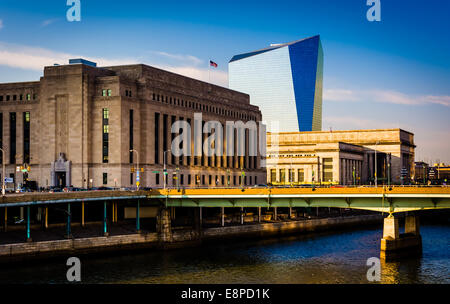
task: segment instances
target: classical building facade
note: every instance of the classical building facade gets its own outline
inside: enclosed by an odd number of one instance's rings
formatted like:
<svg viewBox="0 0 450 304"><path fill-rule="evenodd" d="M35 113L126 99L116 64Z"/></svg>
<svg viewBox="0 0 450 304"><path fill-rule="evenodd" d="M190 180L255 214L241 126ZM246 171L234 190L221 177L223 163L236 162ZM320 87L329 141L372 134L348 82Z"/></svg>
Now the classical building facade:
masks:
<svg viewBox="0 0 450 304"><path fill-rule="evenodd" d="M104 67L82 60L72 60L70 64L45 67L43 77L37 82L12 83L0 84L0 122L1 146L5 152L6 176L13 178L16 185L26 180L35 181L39 187L59 186L90 187L108 186L113 187L130 187L136 184L136 171L140 171L138 180L141 187L163 187L163 179L168 186L195 187L251 185L264 182L266 178L266 171L260 167L260 155L249 155L249 130L245 130L245 156L234 155L206 156L204 152L197 156L191 155L174 156L170 151L172 140L179 134L170 132L172 124L178 120L194 124L194 113L202 113L202 122L216 121L225 127L226 121L261 121L259 108L250 104L248 95L141 64L124 66ZM17 167L23 165L30 168L29 172L17 172ZM166 180L163 170L165 161L167 168ZM225 151L226 144L225 135L222 145ZM192 126L191 141L195 140ZM210 135L203 133L203 139ZM224 135L229 130L224 128Z"/></svg>
<svg viewBox="0 0 450 304"><path fill-rule="evenodd" d="M268 182L274 184L307 184L316 183L349 185L354 184L374 184L376 174L378 184L399 183L409 181L414 174L414 134L400 129L386 129L384 130L369 130L314 132L269 133L267 140L267 174Z"/></svg>

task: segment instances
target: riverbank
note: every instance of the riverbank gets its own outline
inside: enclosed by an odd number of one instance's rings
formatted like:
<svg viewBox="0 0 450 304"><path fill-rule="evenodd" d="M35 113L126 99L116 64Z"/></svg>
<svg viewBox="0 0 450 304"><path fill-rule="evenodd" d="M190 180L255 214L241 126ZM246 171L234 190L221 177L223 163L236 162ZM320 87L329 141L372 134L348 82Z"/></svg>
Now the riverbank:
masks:
<svg viewBox="0 0 450 304"><path fill-rule="evenodd" d="M118 235L69 239L22 243L6 244L0 245L0 262L21 261L65 255L79 255L106 252L111 252L151 248L161 248L165 249L199 245L203 242L231 239L254 238L267 238L302 233L313 233L317 231L323 231L341 229L352 227L360 227L382 223L382 214L364 215L302 220L295 220L266 223L253 223L242 225L197 229L173 229L169 238L162 237L160 233L153 232Z"/></svg>

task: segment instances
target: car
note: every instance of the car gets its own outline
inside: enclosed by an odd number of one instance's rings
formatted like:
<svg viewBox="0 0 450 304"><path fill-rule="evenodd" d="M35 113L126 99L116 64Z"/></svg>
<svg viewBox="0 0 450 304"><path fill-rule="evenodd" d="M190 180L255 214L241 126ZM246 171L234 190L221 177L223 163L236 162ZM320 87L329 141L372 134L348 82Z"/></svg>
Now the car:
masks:
<svg viewBox="0 0 450 304"><path fill-rule="evenodd" d="M258 185L254 185L253 188L268 188L268 185L264 184L256 184Z"/></svg>

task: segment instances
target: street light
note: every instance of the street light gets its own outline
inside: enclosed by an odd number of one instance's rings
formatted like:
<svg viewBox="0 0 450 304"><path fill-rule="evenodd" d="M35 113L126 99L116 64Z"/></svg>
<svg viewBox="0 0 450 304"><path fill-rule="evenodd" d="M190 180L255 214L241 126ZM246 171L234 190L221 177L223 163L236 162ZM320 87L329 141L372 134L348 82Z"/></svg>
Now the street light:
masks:
<svg viewBox="0 0 450 304"><path fill-rule="evenodd" d="M0 149L2 153L2 179L3 177L2 186L2 196L5 196L6 191L5 182L5 173L6 175L5 168L5 152L4 150L0 148Z"/></svg>
<svg viewBox="0 0 450 304"><path fill-rule="evenodd" d="M136 178L136 182L137 190L139 190L139 181L140 183L139 176L139 154L137 150L133 149L131 149L130 152L136 152L137 158L137 163Z"/></svg>
<svg viewBox="0 0 450 304"><path fill-rule="evenodd" d="M375 144L375 187L377 187L377 152L376 148L377 150L377 144L378 146L379 142L378 140Z"/></svg>
<svg viewBox="0 0 450 304"><path fill-rule="evenodd" d="M172 151L170 150L166 150L168 151L164 151L163 156L163 160L164 166L163 171L163 175L164 189L166 189L167 172L166 165L166 153Z"/></svg>

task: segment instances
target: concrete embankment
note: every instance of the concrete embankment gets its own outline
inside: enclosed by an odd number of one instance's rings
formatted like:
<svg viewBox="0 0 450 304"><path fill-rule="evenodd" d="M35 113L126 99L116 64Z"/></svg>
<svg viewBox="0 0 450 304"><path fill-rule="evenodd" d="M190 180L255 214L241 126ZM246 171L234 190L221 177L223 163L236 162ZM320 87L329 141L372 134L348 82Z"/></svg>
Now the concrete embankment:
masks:
<svg viewBox="0 0 450 304"><path fill-rule="evenodd" d="M0 262L16 260L26 260L36 258L43 258L71 254L83 254L110 251L116 251L149 248L168 248L198 245L203 241L209 241L227 239L275 237L283 235L342 229L353 227L359 227L383 223L381 214L374 215L364 215L328 218L264 223L208 228L201 230L182 230L172 229L170 236L163 236L159 233L149 233L118 235L106 237L97 237L24 243L6 244L0 245Z"/></svg>

